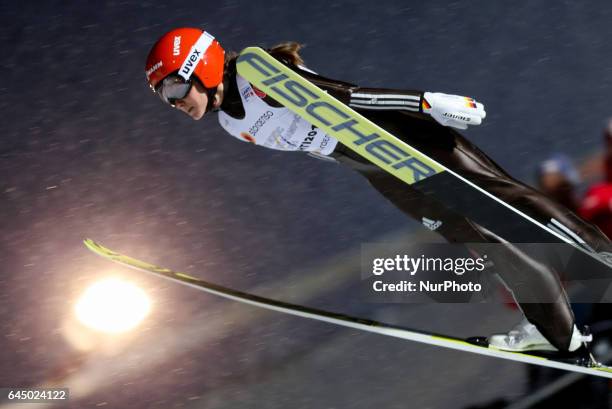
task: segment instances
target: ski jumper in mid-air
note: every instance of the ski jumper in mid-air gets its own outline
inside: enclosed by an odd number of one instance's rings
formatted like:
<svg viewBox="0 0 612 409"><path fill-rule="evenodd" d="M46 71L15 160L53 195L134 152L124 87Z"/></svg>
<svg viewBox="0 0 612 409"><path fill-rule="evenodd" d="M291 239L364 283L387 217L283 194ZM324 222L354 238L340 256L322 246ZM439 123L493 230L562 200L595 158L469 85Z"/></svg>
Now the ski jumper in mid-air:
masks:
<svg viewBox="0 0 612 409"><path fill-rule="evenodd" d="M244 78L237 74L235 53L225 53L219 42L207 32L194 28L179 28L166 33L153 46L147 58L145 70L147 81L156 94L167 104L198 120L210 112L218 112L219 123L228 133L242 141L281 151L301 151L324 160L339 162L352 168L367 178L370 184L405 214L423 223L438 221L435 230L449 242L466 243L507 243L504 239L467 218L449 210L437 201L418 191L360 156L254 87ZM601 231L533 189L512 178L486 155L454 129L465 129L470 125L479 125L485 117L484 106L470 98L439 93L390 89L367 88L321 76L305 67L299 53L300 46L296 43L284 43L267 50L273 57L400 139L535 219L555 220L559 231L585 242L596 252L612 252L612 244ZM497 257L493 260L503 281L512 292L526 318L507 334L492 335L488 338L490 347L511 351L544 350L574 351L592 338L582 334L575 324L573 313L556 271L551 267L535 261L509 246L503 257ZM526 299L556 300L551 302L525 302Z"/></svg>

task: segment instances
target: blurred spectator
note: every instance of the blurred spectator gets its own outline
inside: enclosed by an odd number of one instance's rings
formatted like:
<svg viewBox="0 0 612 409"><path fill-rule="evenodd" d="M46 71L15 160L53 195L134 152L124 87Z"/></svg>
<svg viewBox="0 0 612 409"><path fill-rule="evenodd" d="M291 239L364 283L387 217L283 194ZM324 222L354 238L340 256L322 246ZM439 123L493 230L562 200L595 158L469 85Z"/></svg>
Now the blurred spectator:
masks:
<svg viewBox="0 0 612 409"><path fill-rule="evenodd" d="M604 131L604 138L605 150L602 165L603 181L595 184L588 189L579 209L579 215L584 219L596 225L610 238L612 238L612 118L608 123L608 125Z"/></svg>
<svg viewBox="0 0 612 409"><path fill-rule="evenodd" d="M580 177L576 168L569 157L563 154L557 153L540 163L537 169L537 181L538 189L547 196L575 212L578 210L578 203L575 192L575 188L580 182Z"/></svg>

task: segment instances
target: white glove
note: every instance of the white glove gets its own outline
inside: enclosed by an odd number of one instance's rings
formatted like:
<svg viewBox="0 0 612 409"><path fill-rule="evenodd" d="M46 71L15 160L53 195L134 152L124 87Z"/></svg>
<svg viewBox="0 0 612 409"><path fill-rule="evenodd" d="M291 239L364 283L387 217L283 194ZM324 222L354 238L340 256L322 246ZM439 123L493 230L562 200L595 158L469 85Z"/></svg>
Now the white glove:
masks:
<svg viewBox="0 0 612 409"><path fill-rule="evenodd" d="M424 92L423 97L422 106L423 112L429 114L440 124L460 129L467 129L468 125L480 125L482 121L486 116L483 104L479 103L472 98L441 93Z"/></svg>

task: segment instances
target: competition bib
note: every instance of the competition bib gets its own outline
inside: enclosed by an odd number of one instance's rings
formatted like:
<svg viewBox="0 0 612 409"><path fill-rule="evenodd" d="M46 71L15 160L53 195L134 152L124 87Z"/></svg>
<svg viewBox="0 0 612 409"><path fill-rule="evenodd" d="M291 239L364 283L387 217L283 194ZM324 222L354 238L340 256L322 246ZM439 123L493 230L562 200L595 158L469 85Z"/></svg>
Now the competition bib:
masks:
<svg viewBox="0 0 612 409"><path fill-rule="evenodd" d="M221 110L218 115L220 124L228 133L241 140L273 149L287 151L305 151L327 155L334 151L337 140L328 135L285 107L271 107L263 100L265 94L252 86L246 79L237 74L236 79L245 113L244 119L235 119Z"/></svg>

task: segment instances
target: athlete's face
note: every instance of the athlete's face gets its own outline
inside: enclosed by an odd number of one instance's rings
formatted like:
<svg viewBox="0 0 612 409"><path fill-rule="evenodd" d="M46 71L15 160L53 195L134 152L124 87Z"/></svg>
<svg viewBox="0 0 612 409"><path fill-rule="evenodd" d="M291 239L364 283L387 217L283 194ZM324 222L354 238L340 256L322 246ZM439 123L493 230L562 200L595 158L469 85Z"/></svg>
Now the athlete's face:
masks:
<svg viewBox="0 0 612 409"><path fill-rule="evenodd" d="M194 81L194 85L189 92L186 97L175 102L175 108L180 110L195 120L200 120L206 112L206 108L208 105L208 97L205 89L198 81ZM223 84L221 84L217 87L217 91L213 97L214 99L212 109L217 109L221 105L223 94Z"/></svg>

